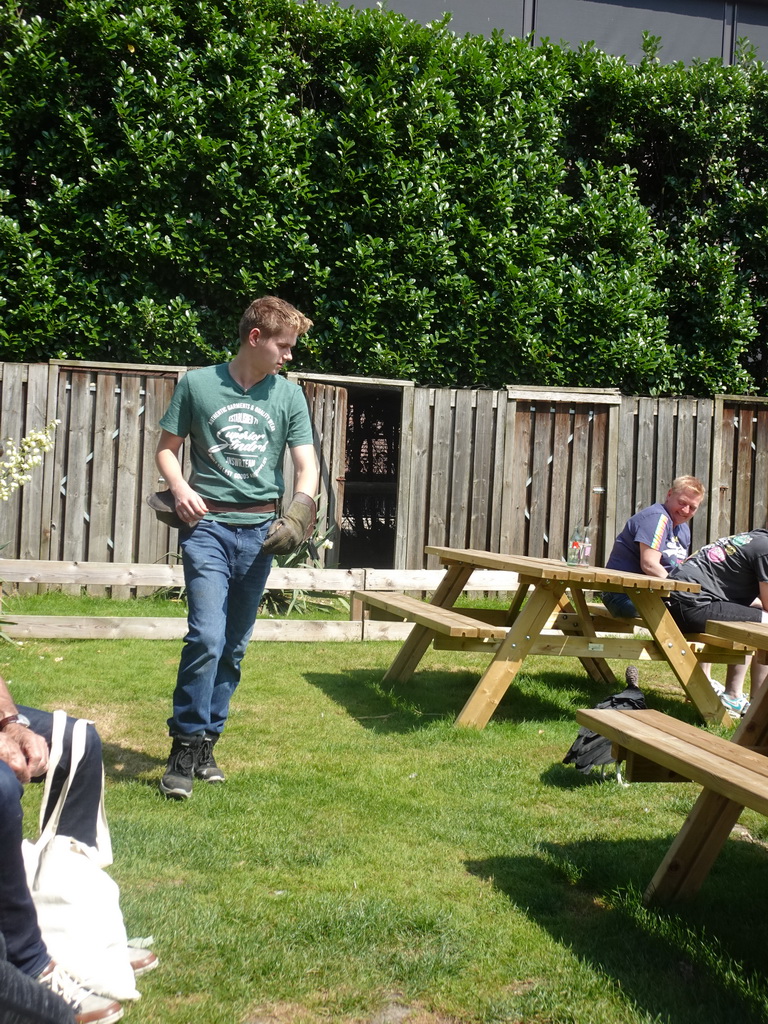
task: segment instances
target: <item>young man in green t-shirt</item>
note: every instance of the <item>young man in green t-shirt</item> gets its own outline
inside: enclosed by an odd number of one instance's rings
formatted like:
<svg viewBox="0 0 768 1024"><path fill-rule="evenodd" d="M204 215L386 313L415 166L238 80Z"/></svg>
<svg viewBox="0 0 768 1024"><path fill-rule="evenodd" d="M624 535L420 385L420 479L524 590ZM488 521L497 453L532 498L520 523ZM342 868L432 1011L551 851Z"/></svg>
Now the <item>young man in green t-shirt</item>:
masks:
<svg viewBox="0 0 768 1024"><path fill-rule="evenodd" d="M190 796L194 777L217 783L225 779L212 754L227 719L230 699L240 680L240 669L274 554L293 550L306 539L314 524L318 471L307 404L301 389L278 374L291 359L297 341L313 324L289 303L271 296L254 301L243 314L239 329L240 348L231 362L191 371L180 379L168 408L160 421L162 431L156 454L157 465L171 492L178 519L188 605L188 631L184 641L168 725L172 741L171 754L159 787L167 796L182 799ZM274 517L284 490L282 467L286 447L290 452L295 472L294 498L280 519ZM183 477L178 453L187 438L189 443L191 472L188 482Z"/></svg>

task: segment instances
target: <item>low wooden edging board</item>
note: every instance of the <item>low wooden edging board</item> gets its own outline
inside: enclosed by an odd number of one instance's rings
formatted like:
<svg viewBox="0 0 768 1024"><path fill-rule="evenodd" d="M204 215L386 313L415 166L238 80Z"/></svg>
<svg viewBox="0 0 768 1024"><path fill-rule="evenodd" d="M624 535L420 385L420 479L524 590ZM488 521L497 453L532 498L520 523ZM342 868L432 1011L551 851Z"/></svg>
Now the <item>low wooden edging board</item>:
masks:
<svg viewBox="0 0 768 1024"><path fill-rule="evenodd" d="M0 583L28 591L36 585L42 586L124 588L181 588L184 584L182 567L163 564L146 564L48 561L0 559ZM3 612L0 607L1 630L12 639L119 639L130 638L172 640L182 639L186 632L186 617L77 616L17 615ZM274 568L268 577L266 590L299 590L309 593L336 593L347 596L354 590L435 591L446 570L417 570ZM258 618L251 640L318 641L404 640L412 628L412 623L364 620L360 608L352 607L350 620L299 620ZM467 591L508 592L516 589L518 580L516 572L477 571L467 587Z"/></svg>

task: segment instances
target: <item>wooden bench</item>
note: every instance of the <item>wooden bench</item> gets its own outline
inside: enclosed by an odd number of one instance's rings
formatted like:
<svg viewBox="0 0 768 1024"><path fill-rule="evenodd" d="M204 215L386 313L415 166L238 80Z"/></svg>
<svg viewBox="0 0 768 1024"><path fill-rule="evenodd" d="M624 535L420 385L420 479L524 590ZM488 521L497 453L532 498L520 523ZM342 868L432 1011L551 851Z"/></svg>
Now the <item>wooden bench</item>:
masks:
<svg viewBox="0 0 768 1024"><path fill-rule="evenodd" d="M666 903L695 894L702 884L743 808L748 807L768 817L768 729L765 724L766 712L756 700L730 741L653 710L627 711L608 709L577 710L576 722L612 740L614 758L627 763L626 775L630 781L694 781L703 787L700 797L645 892L645 903Z"/></svg>
<svg viewBox="0 0 768 1024"><path fill-rule="evenodd" d="M421 600L405 594L355 591L352 596L366 605L376 608L397 619L404 619L410 622L425 625L441 634L452 637L463 637L475 639L504 639L507 631L505 627L490 624L470 615L466 615L454 609L432 606Z"/></svg>
<svg viewBox="0 0 768 1024"><path fill-rule="evenodd" d="M451 650L478 651L487 650L492 641L499 643L504 639L513 618L508 609L476 609L463 606L460 611L432 604L397 593L366 591L353 591L352 600L371 609L371 619L403 621L423 625L435 632L434 646L437 650L447 646ZM578 631L582 620L578 612L563 612L553 615L547 625L547 629L533 644L530 653L543 656L564 655L582 658L594 657L598 646L601 657L622 660L664 660L653 639L635 636L635 630L644 626L642 619L621 619L613 617L602 604L588 603L586 607L596 636L584 637L568 635ZM697 660L704 663L741 663L753 649L739 641L705 633L683 634ZM442 643L440 637L450 638L450 644Z"/></svg>

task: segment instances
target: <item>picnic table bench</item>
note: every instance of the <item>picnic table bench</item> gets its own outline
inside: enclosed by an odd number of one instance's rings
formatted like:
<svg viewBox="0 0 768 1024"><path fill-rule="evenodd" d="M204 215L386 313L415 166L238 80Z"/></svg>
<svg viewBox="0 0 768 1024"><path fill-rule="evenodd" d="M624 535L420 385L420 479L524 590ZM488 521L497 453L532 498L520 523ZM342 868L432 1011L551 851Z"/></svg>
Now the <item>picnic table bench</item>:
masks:
<svg viewBox="0 0 768 1024"><path fill-rule="evenodd" d="M768 683L752 702L730 741L653 710L625 711L610 709L587 709L576 711L577 722L612 740L614 758L627 761L626 775L631 782L692 780L702 786L702 792L647 888L644 897L646 903L665 903L692 896L699 890L743 809L748 807L768 817ZM725 638L739 639L757 649L768 650L768 624L720 622L709 621L707 631Z"/></svg>
<svg viewBox="0 0 768 1024"><path fill-rule="evenodd" d="M698 584L545 559L480 551L427 546L426 553L436 555L448 570L429 603L403 594L382 593L374 590L354 592L353 597L376 615L415 623L410 633L384 677L385 682L403 682L412 675L430 644L439 649L488 652L491 662L457 718L456 725L484 727L529 655L577 657L594 680L613 685L618 682L607 659L632 660L643 658L666 661L704 720L726 724L731 721L700 666L700 662L742 662L752 650L740 640L709 634L683 635L666 608L662 596L674 590L699 591ZM507 608L494 610L453 607L474 572L491 570L515 572L519 582ZM591 604L586 594L597 589L628 593L640 613L636 620L615 620L602 605ZM649 636L635 635L636 625L648 630Z"/></svg>

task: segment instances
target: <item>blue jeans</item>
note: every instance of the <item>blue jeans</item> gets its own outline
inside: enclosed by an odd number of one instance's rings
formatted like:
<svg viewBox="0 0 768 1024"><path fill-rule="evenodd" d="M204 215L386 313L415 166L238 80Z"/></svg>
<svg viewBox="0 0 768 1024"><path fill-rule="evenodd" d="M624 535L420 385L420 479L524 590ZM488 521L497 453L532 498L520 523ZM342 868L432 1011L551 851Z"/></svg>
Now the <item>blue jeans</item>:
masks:
<svg viewBox="0 0 768 1024"><path fill-rule="evenodd" d="M610 613L617 618L634 618L639 617L639 613L631 600L626 594L618 592L603 592L601 595L601 600Z"/></svg>
<svg viewBox="0 0 768 1024"><path fill-rule="evenodd" d="M182 530L181 543L188 608L188 631L185 637L173 699L173 712L168 724L171 736L219 736L228 717L230 700L240 680L242 659L245 654L273 558L262 553L262 545L271 522L245 526L225 524L205 518L193 528Z"/></svg>
<svg viewBox="0 0 768 1024"><path fill-rule="evenodd" d="M35 976L46 967L50 959L38 926L35 908L28 888L21 850L23 816L21 802L24 789L6 762L0 762L0 930L7 948L7 959L25 974ZM65 802L58 832L73 837L90 846L95 845L103 773L101 741L92 724L88 729L85 753ZM52 713L19 706L19 711L28 717L33 731L44 737L50 748L53 720ZM69 770L69 742L74 720L68 719L61 762L52 782L51 803L53 807Z"/></svg>

